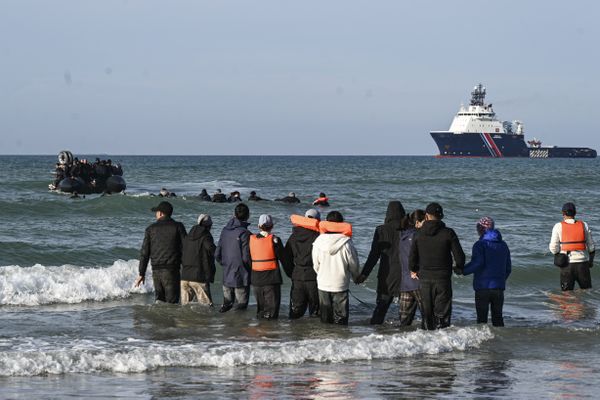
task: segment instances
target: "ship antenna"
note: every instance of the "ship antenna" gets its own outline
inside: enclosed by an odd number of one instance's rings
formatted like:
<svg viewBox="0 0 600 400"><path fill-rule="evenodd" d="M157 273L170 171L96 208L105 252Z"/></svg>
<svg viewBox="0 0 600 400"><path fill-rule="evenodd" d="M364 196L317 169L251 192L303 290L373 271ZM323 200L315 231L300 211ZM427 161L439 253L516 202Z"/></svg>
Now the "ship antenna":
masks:
<svg viewBox="0 0 600 400"><path fill-rule="evenodd" d="M475 106L483 106L484 104L485 97L486 93L486 89L480 82L478 85L474 87L473 91L471 93L472 97L471 100L470 105Z"/></svg>

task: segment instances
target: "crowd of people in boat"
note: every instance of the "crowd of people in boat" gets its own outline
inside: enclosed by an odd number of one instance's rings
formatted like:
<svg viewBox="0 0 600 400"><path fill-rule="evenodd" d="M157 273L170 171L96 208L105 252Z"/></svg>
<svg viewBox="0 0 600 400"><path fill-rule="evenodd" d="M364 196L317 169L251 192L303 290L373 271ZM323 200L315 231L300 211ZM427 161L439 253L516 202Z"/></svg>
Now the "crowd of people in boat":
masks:
<svg viewBox="0 0 600 400"><path fill-rule="evenodd" d="M223 303L218 311L245 310L248 306L251 286L255 296L257 317L261 319L278 319L281 301L282 271L291 281L289 319L297 319L305 315L318 316L323 323L349 324L349 283L362 284L379 263L375 304L370 324L382 324L394 297L399 299L400 326L412 325L417 309L421 315L421 328L429 330L450 327L452 310L452 275L472 275L477 323L487 323L489 312L494 326L504 326L503 309L505 285L512 269L510 250L491 216L482 217L474 225L480 238L473 245L471 259L467 262L458 235L443 222L444 211L441 205L434 202L407 214L400 201L390 201L383 224L376 227L368 256L361 269L358 254L352 240L352 227L339 211L329 211L324 219L317 208L309 208L304 215L291 215L292 233L286 242L274 234L275 223L269 214L260 215L254 232L250 232L250 208L244 203L236 204L233 216L222 230L216 244L211 232L212 222L210 215L201 214L188 234L183 224L172 219L173 207L167 200L152 208L157 220L146 229L142 246L136 287L144 283L150 262L156 301L186 304L192 301L213 306L211 286L215 279L217 262L222 268ZM574 290L575 282L583 290L591 287L590 269L594 264L595 246L587 223L575 219L576 209L574 203L567 203L562 207L563 219L554 226L549 247L560 270L561 290Z"/></svg>
<svg viewBox="0 0 600 400"><path fill-rule="evenodd" d="M71 159L65 158L56 163L55 168L54 179L51 186L54 190L58 188L61 181L66 178L80 179L86 184L94 187L104 182L111 176L123 176L123 169L119 163L113 164L112 159L103 160L96 158L94 162L90 163L87 159L79 159L75 157Z"/></svg>

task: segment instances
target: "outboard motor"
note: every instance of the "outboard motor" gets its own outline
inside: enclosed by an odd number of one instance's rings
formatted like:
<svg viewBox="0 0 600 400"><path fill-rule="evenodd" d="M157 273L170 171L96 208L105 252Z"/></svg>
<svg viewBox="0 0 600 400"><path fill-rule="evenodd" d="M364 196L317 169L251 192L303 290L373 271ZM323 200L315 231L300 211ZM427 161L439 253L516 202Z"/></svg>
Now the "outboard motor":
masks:
<svg viewBox="0 0 600 400"><path fill-rule="evenodd" d="M106 184L105 191L108 193L119 193L126 189L126 183L122 176L117 175L113 175L106 180Z"/></svg>

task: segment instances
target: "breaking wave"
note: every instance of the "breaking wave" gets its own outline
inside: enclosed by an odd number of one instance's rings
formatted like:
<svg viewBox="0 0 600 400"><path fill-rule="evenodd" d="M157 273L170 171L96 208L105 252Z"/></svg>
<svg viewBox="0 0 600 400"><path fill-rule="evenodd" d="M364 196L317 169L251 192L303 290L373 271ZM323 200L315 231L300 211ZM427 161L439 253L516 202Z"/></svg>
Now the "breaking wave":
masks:
<svg viewBox="0 0 600 400"><path fill-rule="evenodd" d="M151 290L148 284L139 288L133 288L133 284L138 274L138 260L118 260L109 267L84 267L68 265L58 266L45 266L38 264L31 267L9 266L0 267L0 305L12 305L33 306L57 303L79 303L85 301L101 301L113 298L125 298L134 293L146 293ZM149 275L146 282L152 282Z"/></svg>
<svg viewBox="0 0 600 400"><path fill-rule="evenodd" d="M453 328L434 332L418 331L388 335L373 334L349 339L315 339L290 342L247 342L235 341L223 343L208 342L200 343L159 343L133 339L121 342L113 341L71 340L67 343L48 343L39 339L22 338L18 344L13 340L0 341L0 376L31 376L52 374L93 373L105 371L117 373L136 373L154 370L164 367L229 367L250 365L299 364L308 362L325 363L339 363L361 360L404 358L422 354L435 354L453 351L461 351L478 346L494 337L488 326L475 327Z"/></svg>

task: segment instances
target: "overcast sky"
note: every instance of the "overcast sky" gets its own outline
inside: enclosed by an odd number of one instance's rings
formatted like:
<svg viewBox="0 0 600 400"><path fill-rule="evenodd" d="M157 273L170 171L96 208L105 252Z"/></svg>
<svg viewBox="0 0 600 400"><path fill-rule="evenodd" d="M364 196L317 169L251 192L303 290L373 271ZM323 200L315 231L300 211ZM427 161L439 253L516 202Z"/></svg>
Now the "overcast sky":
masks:
<svg viewBox="0 0 600 400"><path fill-rule="evenodd" d="M0 0L0 154L54 154L65 148L77 153L138 154L370 154L427 155L438 153L428 131L447 129L460 104L468 102L472 87L480 81L488 88L488 98L500 119L524 121L527 139L536 137L546 144L600 147L597 110L600 87L600 3L595 1L410 1L148 1L54 1Z"/></svg>

